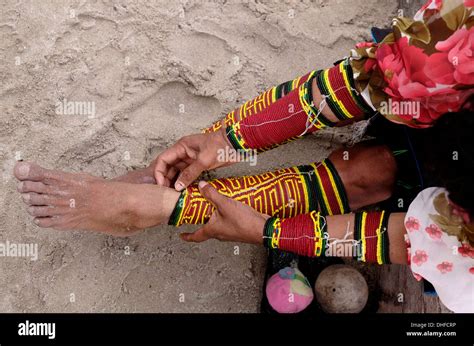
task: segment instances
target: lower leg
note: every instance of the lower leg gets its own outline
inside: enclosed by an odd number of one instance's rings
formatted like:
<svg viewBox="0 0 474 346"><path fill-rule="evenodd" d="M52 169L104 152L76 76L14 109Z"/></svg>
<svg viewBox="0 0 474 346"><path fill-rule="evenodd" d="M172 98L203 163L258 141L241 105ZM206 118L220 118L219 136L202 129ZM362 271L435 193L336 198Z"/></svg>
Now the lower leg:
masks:
<svg viewBox="0 0 474 346"><path fill-rule="evenodd" d="M213 212L213 206L201 196L195 183L181 194L172 189L152 184L131 184L114 181L109 181L83 174L74 174L48 170L34 164L20 163L15 166L15 175L21 182L18 188L29 207L28 212L35 217L34 221L38 226L59 229L87 229L123 235L127 235L141 229L169 222L176 225L186 223L205 223ZM341 214L365 205L376 203L388 197L393 180L395 167L386 149L382 147L359 145L346 151L339 150L330 155L330 160L305 166L295 167L249 177L217 179L209 182L225 195L248 204L260 212L283 217L289 217L315 210L321 210L326 214Z"/></svg>

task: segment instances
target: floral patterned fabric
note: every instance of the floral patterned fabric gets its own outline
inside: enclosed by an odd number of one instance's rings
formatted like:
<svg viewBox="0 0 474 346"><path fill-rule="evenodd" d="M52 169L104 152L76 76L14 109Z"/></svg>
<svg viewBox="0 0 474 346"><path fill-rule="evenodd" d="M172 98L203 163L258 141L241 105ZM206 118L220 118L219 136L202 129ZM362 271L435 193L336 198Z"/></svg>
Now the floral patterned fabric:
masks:
<svg viewBox="0 0 474 346"><path fill-rule="evenodd" d="M428 127L444 113L458 111L468 97L474 93L474 0L429 0L417 13L413 19L402 17L393 19L391 32L380 43L366 42L358 44L351 52L349 59L353 70L356 86L369 104L389 120L419 128Z"/></svg>
<svg viewBox="0 0 474 346"><path fill-rule="evenodd" d="M425 279L433 285L440 299L446 307L455 312L474 312L474 248L470 246L463 230L449 206L446 189L434 187L423 190L410 205L405 218L405 226L407 231L406 238L408 253L408 261L414 275L417 280Z"/></svg>

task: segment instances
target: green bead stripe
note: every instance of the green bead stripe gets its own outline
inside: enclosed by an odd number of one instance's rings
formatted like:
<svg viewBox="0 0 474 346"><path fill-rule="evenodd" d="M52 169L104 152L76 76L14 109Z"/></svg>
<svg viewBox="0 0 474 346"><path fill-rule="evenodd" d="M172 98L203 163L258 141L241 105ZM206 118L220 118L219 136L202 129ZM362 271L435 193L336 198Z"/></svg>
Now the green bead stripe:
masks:
<svg viewBox="0 0 474 346"><path fill-rule="evenodd" d="M343 206L342 214L344 214L350 212L350 208L345 188L339 175L336 168L330 160L330 159L326 158L324 161L330 172L333 177L336 184L337 190L341 199Z"/></svg>
<svg viewBox="0 0 474 346"><path fill-rule="evenodd" d="M329 96L325 98L326 101L328 105L338 119L342 121L349 119L345 115L342 110L337 103L333 101L331 96L330 95L329 86L327 86L325 81L323 77L323 73L319 73L317 80L317 84L320 90L323 95L329 95Z"/></svg>
<svg viewBox="0 0 474 346"><path fill-rule="evenodd" d="M234 127L233 125L229 125L226 129L226 135L233 148L237 150L249 150L241 145L238 139L238 137L236 133L235 132Z"/></svg>
<svg viewBox="0 0 474 346"><path fill-rule="evenodd" d="M274 225L278 218L276 217L271 217L266 220L264 227L263 234L263 242L265 247L269 249L272 249L271 243L272 241L272 237L274 230L275 226Z"/></svg>
<svg viewBox="0 0 474 346"><path fill-rule="evenodd" d="M321 230L322 244L320 257L325 257L326 250L327 244L327 240L326 235L328 234L327 229L327 224L322 216L321 218L320 216L319 225L319 229Z"/></svg>
<svg viewBox="0 0 474 346"><path fill-rule="evenodd" d="M384 231L381 236L382 236L382 262L385 264L390 264L389 244L388 227L388 221L390 213L385 212L383 217L381 231Z"/></svg>
<svg viewBox="0 0 474 346"><path fill-rule="evenodd" d="M312 87L312 83L313 79L317 79L320 74L321 74L322 70L320 70L315 72L315 74L304 83L304 88L305 92L303 95L303 97L307 103L308 104L310 105L311 113L313 114L309 114L310 118L314 117L319 113L319 114L317 120L318 122L325 126L332 127L336 124L335 123L326 118L321 112L320 114L318 108L314 104L313 100ZM311 122L315 119L311 119L312 121Z"/></svg>
<svg viewBox="0 0 474 346"><path fill-rule="evenodd" d="M357 247L358 245L358 254L359 252L362 256L363 251L364 250L360 247L362 246L361 238L362 218L363 212L358 212L353 216L355 216L354 221L354 240L358 242ZM360 260L361 256L359 256L358 257L356 253L353 257L358 260Z"/></svg>
<svg viewBox="0 0 474 346"><path fill-rule="evenodd" d="M359 107L359 108L363 110L364 114L373 114L374 110L370 108L367 104L365 100L360 94L353 91L354 90L349 90L354 100ZM353 76L353 71L348 59L346 59L343 63L342 61L344 71L346 74L348 80L351 87L357 90Z"/></svg>
<svg viewBox="0 0 474 346"><path fill-rule="evenodd" d="M181 192L181 193L175 206L170 216L168 223L168 225L172 225L176 226L178 223L181 215L184 208L184 199L187 192L187 190L186 189Z"/></svg>
<svg viewBox="0 0 474 346"><path fill-rule="evenodd" d="M299 171L303 178L305 183L305 188L307 192L308 196L309 206L309 212L318 210L318 198L316 194L319 188L316 178L313 176L314 172L314 167L307 165L303 165L295 167Z"/></svg>

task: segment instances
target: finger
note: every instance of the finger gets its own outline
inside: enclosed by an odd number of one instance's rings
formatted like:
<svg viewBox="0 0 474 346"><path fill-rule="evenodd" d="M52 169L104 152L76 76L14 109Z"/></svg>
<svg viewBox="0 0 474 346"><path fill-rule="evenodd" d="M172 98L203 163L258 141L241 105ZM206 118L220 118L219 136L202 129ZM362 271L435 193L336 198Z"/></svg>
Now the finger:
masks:
<svg viewBox="0 0 474 346"><path fill-rule="evenodd" d="M170 187L172 183L173 178L178 174L178 172L177 168L172 166L172 167L169 168L166 174L163 179L163 183L159 184L160 185L168 187Z"/></svg>
<svg viewBox="0 0 474 346"><path fill-rule="evenodd" d="M175 188L177 191L181 191L188 186L198 178L202 172L206 169L199 161L195 161L190 165L184 169L183 169L179 175L175 184Z"/></svg>
<svg viewBox="0 0 474 346"><path fill-rule="evenodd" d="M169 168L173 166L177 163L184 160L187 154L184 145L177 143L162 153L157 157L154 169L154 174L158 184L163 186L166 175L167 176Z"/></svg>
<svg viewBox="0 0 474 346"><path fill-rule="evenodd" d="M204 227L193 233L181 233L180 236L181 239L188 242L194 242L199 243L210 239L210 238L205 231L205 227Z"/></svg>
<svg viewBox="0 0 474 346"><path fill-rule="evenodd" d="M155 170L154 175L157 185L163 186L167 186L165 180L164 176L161 171L156 171Z"/></svg>
<svg viewBox="0 0 474 346"><path fill-rule="evenodd" d="M174 184L180 171L189 165L182 161L174 165L169 167L168 170L164 176L163 173L159 172L155 176L160 177L160 181L157 181L157 184L161 186L170 187Z"/></svg>
<svg viewBox="0 0 474 346"><path fill-rule="evenodd" d="M220 211L225 211L228 204L228 197L225 196L220 193L211 185L208 182L204 181L200 181L198 185L200 191L204 198L205 198L209 201Z"/></svg>
<svg viewBox="0 0 474 346"><path fill-rule="evenodd" d="M173 166L169 168L167 175L165 176L166 186L169 187L173 185L176 180L178 175L180 171L184 170L189 164L183 161L180 161Z"/></svg>

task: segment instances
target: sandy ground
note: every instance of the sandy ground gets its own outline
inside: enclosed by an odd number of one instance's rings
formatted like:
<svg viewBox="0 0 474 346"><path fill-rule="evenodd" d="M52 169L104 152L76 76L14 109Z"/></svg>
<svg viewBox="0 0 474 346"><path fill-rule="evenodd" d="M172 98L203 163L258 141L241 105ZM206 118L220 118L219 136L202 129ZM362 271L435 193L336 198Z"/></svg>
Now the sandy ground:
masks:
<svg viewBox="0 0 474 346"><path fill-rule="evenodd" d="M0 190L0 242L37 244L39 253L37 262L26 258L0 257L0 312L258 312L265 259L263 249L251 246L233 244L214 241L196 245L180 241L175 228L164 226L148 230L132 238L117 238L86 232L60 232L36 228L24 209L11 174L15 159L35 160L48 167L88 173L109 178L144 165L181 136L197 132L246 100L269 87L316 68L324 68L345 55L356 42L369 39L369 26L386 26L396 12L398 3L392 0L238 1L20 1L2 0L0 4ZM319 160L344 140L344 131L327 131L261 155L255 168L245 164L217 172L211 172L210 177L261 172L270 169ZM56 104L63 101L94 102L96 116L56 114Z"/></svg>

